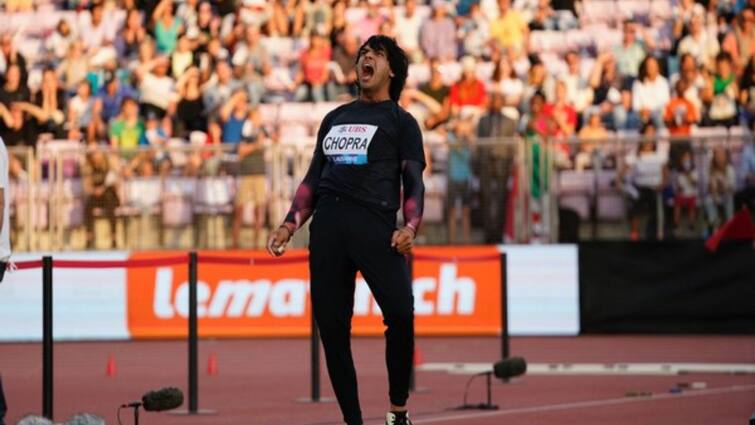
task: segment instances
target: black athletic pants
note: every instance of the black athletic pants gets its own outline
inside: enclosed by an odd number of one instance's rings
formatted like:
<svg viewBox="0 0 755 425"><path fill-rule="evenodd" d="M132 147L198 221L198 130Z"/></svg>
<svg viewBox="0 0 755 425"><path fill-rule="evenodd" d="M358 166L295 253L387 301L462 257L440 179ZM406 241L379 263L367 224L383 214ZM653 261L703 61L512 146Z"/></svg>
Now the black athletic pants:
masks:
<svg viewBox="0 0 755 425"><path fill-rule="evenodd" d="M310 258L311 292L314 311L324 347L330 379L345 421L348 425L362 425L362 420L358 395L356 374L350 344L351 319L353 312L356 272L361 272L382 311L386 332L386 352L391 404L404 406L407 402L414 347L413 298L408 267L404 257L389 246L395 226L380 213L336 195L323 195L318 201L310 227Z"/></svg>

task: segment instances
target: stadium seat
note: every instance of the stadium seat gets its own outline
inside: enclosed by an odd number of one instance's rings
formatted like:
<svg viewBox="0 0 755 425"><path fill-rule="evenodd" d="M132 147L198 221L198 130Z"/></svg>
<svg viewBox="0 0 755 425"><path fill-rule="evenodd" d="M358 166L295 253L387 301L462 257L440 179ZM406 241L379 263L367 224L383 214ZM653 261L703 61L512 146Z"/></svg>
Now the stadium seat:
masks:
<svg viewBox="0 0 755 425"><path fill-rule="evenodd" d="M205 242L203 246L207 246L213 248L225 248L225 235L224 216L232 214L234 209L235 183L235 179L230 176L221 176L219 177L205 177L198 180L196 194L194 212L202 217L206 227L200 236Z"/></svg>
<svg viewBox="0 0 755 425"><path fill-rule="evenodd" d="M577 212L582 219L588 219L590 216L590 208L596 184L595 173L591 171L581 171L563 170L558 173L558 201L560 207L567 207Z"/></svg>

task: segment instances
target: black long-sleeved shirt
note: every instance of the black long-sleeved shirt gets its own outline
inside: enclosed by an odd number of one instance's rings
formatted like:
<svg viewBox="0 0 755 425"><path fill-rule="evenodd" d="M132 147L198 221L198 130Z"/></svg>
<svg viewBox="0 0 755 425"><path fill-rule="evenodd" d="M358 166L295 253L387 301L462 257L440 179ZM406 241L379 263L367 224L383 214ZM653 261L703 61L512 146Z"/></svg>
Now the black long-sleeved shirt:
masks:
<svg viewBox="0 0 755 425"><path fill-rule="evenodd" d="M422 135L416 120L393 101L387 101L372 103L355 101L332 110L324 119L319 130L314 154L308 172L297 190L290 210L284 222L292 231L301 227L312 214L319 194L330 193L343 196L374 209L390 219L395 217L399 207L403 206L404 223L416 232L421 222L423 210L424 190L422 175L425 165ZM403 183L403 200L400 195Z"/></svg>

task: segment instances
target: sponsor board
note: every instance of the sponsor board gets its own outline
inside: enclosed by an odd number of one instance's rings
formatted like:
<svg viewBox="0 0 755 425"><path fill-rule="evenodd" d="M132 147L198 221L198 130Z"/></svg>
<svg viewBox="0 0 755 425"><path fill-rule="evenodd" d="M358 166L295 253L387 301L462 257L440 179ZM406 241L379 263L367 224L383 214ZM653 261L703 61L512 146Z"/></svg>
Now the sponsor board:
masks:
<svg viewBox="0 0 755 425"><path fill-rule="evenodd" d="M502 250L508 255L509 330L512 335L574 335L579 333L579 321L576 246L551 245L547 246L417 247L415 254L454 257L463 261L415 261L413 286L417 335L498 335L501 328L501 269L499 260L464 262L464 257L494 256ZM187 265L124 269L56 269L54 273L54 333L57 340L167 338L184 337L187 331L188 303ZM255 265L199 264L197 292L200 337L300 336L309 335L310 320L308 264L302 263L280 265ZM42 329L41 269L11 272L0 286L0 340L40 340ZM358 276L354 300L353 332L357 335L381 335L384 330L380 310L363 279ZM186 252L161 252L53 254L56 259L116 260L173 257ZM214 252L200 254L249 258L270 258L258 251ZM14 256L15 261L39 259L42 254ZM306 251L291 251L287 255L301 255Z"/></svg>
<svg viewBox="0 0 755 425"><path fill-rule="evenodd" d="M296 336L309 335L310 321L308 263L283 265L232 265L200 264L198 270L197 297L200 335L222 337L247 336ZM445 263L417 261L414 265L415 319L417 334L424 335L494 334L500 330L500 303L490 301L500 299L500 264L497 260L471 263ZM187 270L185 266L130 269L127 274L128 284L128 326L133 338L144 338L185 335L188 312L188 293ZM359 335L378 335L384 332L380 310L363 279L358 276L354 299L353 333ZM463 255L496 254L495 246L460 250L448 248L422 249L423 253ZM133 259L175 256L176 253L141 252L131 255ZM243 258L265 256L262 252L241 251L223 254ZM290 251L287 255L298 255L306 252Z"/></svg>
<svg viewBox="0 0 755 425"><path fill-rule="evenodd" d="M58 268L53 271L53 331L55 340L81 340L126 339L130 337L126 322L126 271L122 269L64 269ZM42 269L37 269L8 271L0 287L0 341L19 341L42 340ZM53 258L75 260L125 260L128 256L128 252L82 252L80 253L51 253ZM16 262L38 260L47 253L13 254L12 260Z"/></svg>

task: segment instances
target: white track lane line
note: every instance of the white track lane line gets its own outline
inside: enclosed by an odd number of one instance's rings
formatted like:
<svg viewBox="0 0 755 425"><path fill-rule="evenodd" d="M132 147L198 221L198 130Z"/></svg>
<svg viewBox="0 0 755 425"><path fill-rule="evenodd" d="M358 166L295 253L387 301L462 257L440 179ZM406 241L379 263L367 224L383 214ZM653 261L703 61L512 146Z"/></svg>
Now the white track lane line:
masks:
<svg viewBox="0 0 755 425"><path fill-rule="evenodd" d="M650 401L683 398L688 398L712 395L742 392L755 391L755 385L736 385L736 386L698 390L676 394L666 393L644 397L626 397L610 399L555 404L512 409L504 410L458 414L433 418L412 418L414 424L422 424L435 423L493 417L518 414L535 413L577 409L634 403L638 403ZM375 422L373 425L383 424L385 422Z"/></svg>

